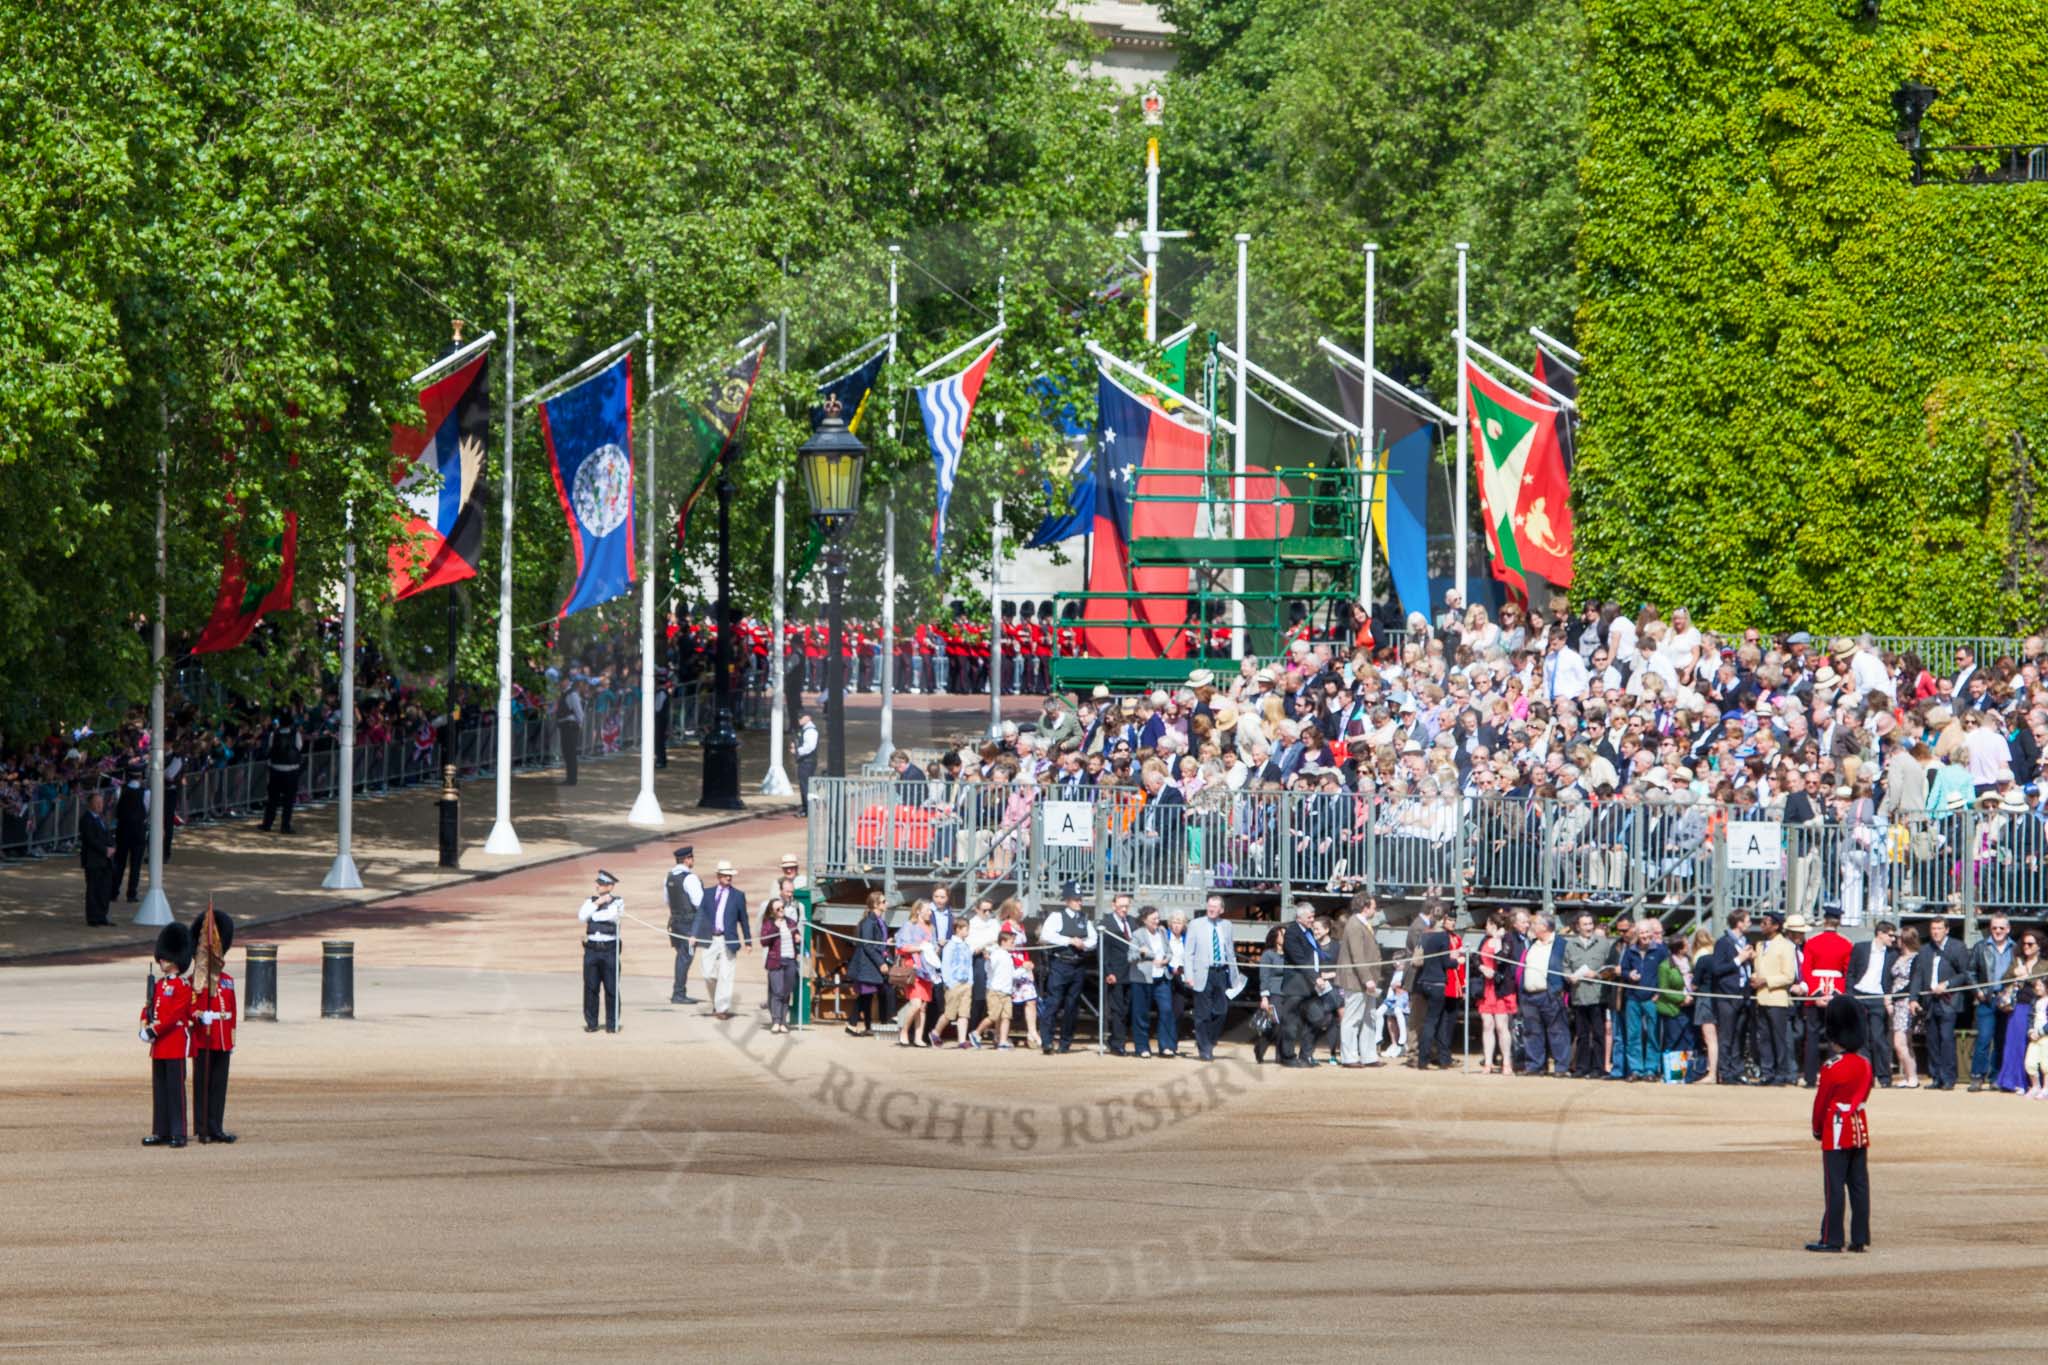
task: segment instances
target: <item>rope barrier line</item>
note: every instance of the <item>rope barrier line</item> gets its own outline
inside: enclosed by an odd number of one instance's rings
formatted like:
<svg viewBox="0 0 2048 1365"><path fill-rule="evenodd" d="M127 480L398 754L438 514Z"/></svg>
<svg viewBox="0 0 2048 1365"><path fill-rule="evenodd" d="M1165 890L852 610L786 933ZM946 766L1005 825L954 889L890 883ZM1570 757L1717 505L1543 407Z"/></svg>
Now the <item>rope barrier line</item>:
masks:
<svg viewBox="0 0 2048 1365"><path fill-rule="evenodd" d="M1476 961L1478 949L1469 945L1436 953L1400 954L1381 963L1403 973L1411 966L1439 958L1458 957ZM1668 988L1645 983L1631 983L1601 976L1583 977L1566 975L1567 991L1583 984L1596 984L1605 989L1663 994ZM1294 964L1253 962L1249 967L1241 961L1236 964L1243 975L1255 970L1290 970L1334 974L1342 963ZM1977 984L1948 988L1956 995L1996 989L2048 978L2048 969L2018 977L2008 977L1993 985ZM1687 1001L1714 1000L1755 1001L1755 992L1741 994L1719 992L1686 991ZM811 921L805 926L813 933L855 944L875 943ZM681 934L622 911L620 917L676 940L698 941L693 935ZM1911 998L1911 991L1889 991L1874 994L1858 993L1850 997L1859 1001L1891 1001ZM1028 953L1061 950L1068 944L1020 944L1011 951ZM1112 938L1130 948L1136 942L1098 925L1098 938ZM1826 998L1798 994L1786 987L1797 1005L1818 1005ZM886 951L896 951L894 943L879 944Z"/></svg>

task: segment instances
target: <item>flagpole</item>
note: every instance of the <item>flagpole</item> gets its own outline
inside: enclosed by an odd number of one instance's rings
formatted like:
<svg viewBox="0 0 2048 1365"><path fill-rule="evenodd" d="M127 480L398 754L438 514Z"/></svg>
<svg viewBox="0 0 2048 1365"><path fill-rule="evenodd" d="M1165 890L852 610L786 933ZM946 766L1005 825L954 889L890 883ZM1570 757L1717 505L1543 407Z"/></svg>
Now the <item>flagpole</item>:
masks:
<svg viewBox="0 0 2048 1365"><path fill-rule="evenodd" d="M507 291L504 434L501 480L502 520L498 634L498 687L496 733L495 820L484 850L489 855L516 856L522 851L511 819L512 742L514 721L512 703L512 586L514 495L513 461L515 416L516 299L513 291Z"/></svg>
<svg viewBox="0 0 2048 1365"><path fill-rule="evenodd" d="M344 591L339 704L340 717L337 834L337 853L321 887L330 890L354 890L363 887L359 872L352 855L352 834L355 730L356 546L353 536L353 503L345 507L346 540L343 549Z"/></svg>
<svg viewBox="0 0 2048 1365"><path fill-rule="evenodd" d="M642 675L640 790L628 816L628 824L657 827L665 823L654 787L656 654L655 649L655 577L656 505L654 405L650 399L642 416L645 427L645 492L646 521L641 619ZM654 306L650 300L646 308L646 372L649 395L655 388Z"/></svg>
<svg viewBox="0 0 2048 1365"><path fill-rule="evenodd" d="M164 790L165 696L164 666L165 644L164 616L167 610L167 546L168 418L167 401L159 400L162 437L159 448L156 529L157 604L152 618L149 783L150 818L148 824L148 890L131 923L140 926L161 926L173 922L168 899L163 889L163 840L166 816Z"/></svg>
<svg viewBox="0 0 2048 1365"><path fill-rule="evenodd" d="M1004 638L1001 629L1001 554L1004 506L1003 496L999 493L995 496L992 536L990 595L991 625L990 644L992 663L990 671L990 738L999 738L1001 733L1001 705Z"/></svg>
<svg viewBox="0 0 2048 1365"><path fill-rule="evenodd" d="M770 694L769 699L769 722L770 764L761 786L762 794L770 796L787 796L794 790L782 760L785 737L786 623L786 480L778 478L775 492L773 541L774 557Z"/></svg>
<svg viewBox="0 0 2048 1365"><path fill-rule="evenodd" d="M894 751L893 726L893 700L894 686L893 667L895 628L895 511L893 497L884 507L884 561L882 585L882 636L880 722L879 743L873 766L877 772L885 770Z"/></svg>
<svg viewBox="0 0 2048 1365"><path fill-rule="evenodd" d="M1244 499L1247 466L1248 400L1247 336L1248 326L1248 253L1250 234L1239 233L1234 236L1237 247L1236 335L1237 371L1233 416L1235 420L1232 495L1232 536L1241 543L1246 537L1246 510ZM1231 570L1234 657L1241 658L1248 654L1247 616L1244 599L1246 578L1243 566Z"/></svg>
<svg viewBox="0 0 2048 1365"><path fill-rule="evenodd" d="M1370 377L1375 361L1376 292L1376 243L1368 242L1364 244L1365 272L1365 305L1363 338L1366 373L1362 381L1363 474L1365 481L1364 517L1361 532L1361 586L1363 598L1369 617L1374 603L1373 565L1376 518L1380 488L1377 470L1378 440L1376 422L1375 386Z"/></svg>
<svg viewBox="0 0 2048 1365"><path fill-rule="evenodd" d="M1148 137L1146 179L1147 209L1146 231L1141 244L1145 253L1146 287L1145 325L1147 346L1157 344L1157 272L1159 237L1158 213L1160 165L1158 137Z"/></svg>
<svg viewBox="0 0 2048 1365"><path fill-rule="evenodd" d="M1469 517L1468 499L1469 462L1469 423L1466 375L1467 287L1467 257L1470 244L1458 241L1455 245L1457 256L1456 308L1457 316L1456 378L1457 476L1455 490L1455 507L1457 534L1455 553L1455 585L1462 608L1469 606L1468 583Z"/></svg>

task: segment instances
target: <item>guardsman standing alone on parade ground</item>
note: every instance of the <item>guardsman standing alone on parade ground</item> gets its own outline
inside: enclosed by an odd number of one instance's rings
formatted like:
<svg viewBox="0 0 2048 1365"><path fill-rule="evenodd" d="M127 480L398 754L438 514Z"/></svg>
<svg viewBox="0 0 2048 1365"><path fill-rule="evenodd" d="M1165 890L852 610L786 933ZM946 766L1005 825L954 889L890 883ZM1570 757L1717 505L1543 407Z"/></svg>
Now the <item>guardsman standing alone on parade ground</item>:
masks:
<svg viewBox="0 0 2048 1365"><path fill-rule="evenodd" d="M694 849L690 844L674 849L675 865L667 875L664 889L669 911L667 928L675 956L671 1004L697 1003L687 992L688 975L694 952L693 929L704 891L701 881L694 871Z"/></svg>
<svg viewBox="0 0 2048 1365"><path fill-rule="evenodd" d="M586 1033L598 1031L597 1003L600 990L605 994L605 1032L618 1032L619 919L624 903L612 892L618 880L606 870L596 872L594 893L583 902L578 911L578 919L584 927L583 1006Z"/></svg>
<svg viewBox="0 0 2048 1365"><path fill-rule="evenodd" d="M150 977L146 1003L142 1011L140 1036L150 1050L152 1073L152 1133L141 1140L144 1146L186 1146L185 1099L185 1068L190 1051L192 1018L196 1009L194 993L184 977L192 962L192 936L184 925L174 922L163 927L154 946L155 973Z"/></svg>
<svg viewBox="0 0 2048 1365"><path fill-rule="evenodd" d="M1822 1145L1824 1181L1824 1214L1819 1238L1805 1247L1811 1252L1866 1252L1870 1242L1868 1154L1869 1131L1864 1107L1872 1090L1872 1067L1861 1051L1864 1043L1861 1013L1849 997L1834 996L1823 1011L1824 1027L1833 1056L1821 1067L1812 1114L1812 1133ZM1850 1215L1846 1230L1843 1221L1845 1194Z"/></svg>
<svg viewBox="0 0 2048 1365"><path fill-rule="evenodd" d="M234 980L225 970L225 959L234 939L233 919L210 906L190 926L196 963L193 984L196 1011L192 1042L192 1134L199 1143L234 1143L237 1135L224 1130L224 1116L230 1064L238 1020L238 1005Z"/></svg>

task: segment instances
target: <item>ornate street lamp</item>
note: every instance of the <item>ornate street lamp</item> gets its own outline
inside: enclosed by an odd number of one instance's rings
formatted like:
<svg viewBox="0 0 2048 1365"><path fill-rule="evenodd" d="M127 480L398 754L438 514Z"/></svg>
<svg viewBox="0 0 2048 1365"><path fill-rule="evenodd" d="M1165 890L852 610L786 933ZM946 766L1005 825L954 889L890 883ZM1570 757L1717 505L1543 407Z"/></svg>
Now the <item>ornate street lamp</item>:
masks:
<svg viewBox="0 0 2048 1365"><path fill-rule="evenodd" d="M840 414L841 405L835 394L824 403L825 419L798 452L799 470L811 509L811 518L823 534L829 595L826 694L827 738L827 775L837 778L845 775L844 661L842 653L842 595L846 572L841 537L858 512L865 447L848 429Z"/></svg>
<svg viewBox="0 0 2048 1365"><path fill-rule="evenodd" d="M744 809L740 794L740 745L735 722L736 701L733 690L734 626L731 591L730 509L735 487L730 468L742 441L737 434L728 444L719 465L716 489L718 541L716 581L718 595L713 643L713 721L702 741L703 757L700 808L735 810Z"/></svg>

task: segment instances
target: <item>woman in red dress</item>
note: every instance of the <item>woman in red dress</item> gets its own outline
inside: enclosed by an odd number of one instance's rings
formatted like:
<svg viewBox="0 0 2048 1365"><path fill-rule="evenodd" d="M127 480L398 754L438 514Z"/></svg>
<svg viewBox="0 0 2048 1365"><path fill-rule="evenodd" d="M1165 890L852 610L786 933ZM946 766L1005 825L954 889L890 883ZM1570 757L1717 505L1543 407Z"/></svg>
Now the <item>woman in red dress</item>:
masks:
<svg viewBox="0 0 2048 1365"><path fill-rule="evenodd" d="M1488 918L1485 936L1478 951L1478 969L1481 979L1481 992L1477 1005L1482 1028L1482 1062L1479 1073L1507 1074L1512 1064L1512 1023L1518 1004L1513 969L1504 941L1507 924L1504 912L1496 911ZM1493 1060L1497 1042L1499 1057L1498 1066Z"/></svg>

